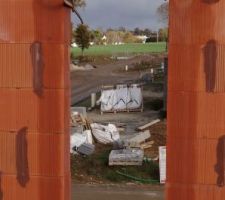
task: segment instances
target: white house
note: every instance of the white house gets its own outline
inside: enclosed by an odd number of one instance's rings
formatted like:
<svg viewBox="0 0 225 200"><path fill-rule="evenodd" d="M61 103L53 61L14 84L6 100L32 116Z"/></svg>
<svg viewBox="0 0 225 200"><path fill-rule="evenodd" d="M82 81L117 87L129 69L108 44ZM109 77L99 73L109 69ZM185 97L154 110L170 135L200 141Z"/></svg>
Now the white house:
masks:
<svg viewBox="0 0 225 200"><path fill-rule="evenodd" d="M105 34L101 39L104 45L107 45L107 38Z"/></svg>
<svg viewBox="0 0 225 200"><path fill-rule="evenodd" d="M139 35L135 37L143 42L141 43L146 43L146 41L148 37L145 35Z"/></svg>
<svg viewBox="0 0 225 200"><path fill-rule="evenodd" d="M70 45L73 47L78 47L78 46L75 42Z"/></svg>

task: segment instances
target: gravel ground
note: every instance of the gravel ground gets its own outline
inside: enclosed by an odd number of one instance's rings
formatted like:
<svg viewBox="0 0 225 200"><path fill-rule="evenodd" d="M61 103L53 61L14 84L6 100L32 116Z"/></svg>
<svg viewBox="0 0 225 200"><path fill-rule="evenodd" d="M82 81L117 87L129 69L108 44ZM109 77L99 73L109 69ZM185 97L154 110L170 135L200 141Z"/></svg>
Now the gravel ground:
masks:
<svg viewBox="0 0 225 200"><path fill-rule="evenodd" d="M164 198L164 187L162 186L151 186L145 187L147 186L127 185L78 185L74 184L73 186L72 184L72 200L125 200L135 200L139 199L144 200L163 200Z"/></svg>

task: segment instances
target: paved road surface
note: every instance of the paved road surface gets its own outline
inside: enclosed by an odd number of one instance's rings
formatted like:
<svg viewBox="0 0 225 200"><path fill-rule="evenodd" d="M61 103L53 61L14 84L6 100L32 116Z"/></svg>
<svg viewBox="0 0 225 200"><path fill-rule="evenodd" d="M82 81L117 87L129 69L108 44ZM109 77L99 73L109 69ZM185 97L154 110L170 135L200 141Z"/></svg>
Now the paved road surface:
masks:
<svg viewBox="0 0 225 200"><path fill-rule="evenodd" d="M137 199L144 200L164 200L164 196L163 187L159 187L157 186L152 188L148 187L126 186L117 185L115 186L101 186L77 185L73 185L72 188L72 200L139 200Z"/></svg>

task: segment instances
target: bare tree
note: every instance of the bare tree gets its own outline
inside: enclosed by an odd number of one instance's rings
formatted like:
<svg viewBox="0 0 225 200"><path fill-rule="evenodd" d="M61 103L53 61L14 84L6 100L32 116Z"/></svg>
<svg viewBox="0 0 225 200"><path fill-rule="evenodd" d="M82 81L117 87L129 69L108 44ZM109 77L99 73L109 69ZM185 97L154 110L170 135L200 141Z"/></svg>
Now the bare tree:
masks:
<svg viewBox="0 0 225 200"><path fill-rule="evenodd" d="M77 10L76 8L78 7L82 7L86 5L86 4L85 0L64 0L65 5L66 5L72 8L72 10L76 15L79 19L82 25L83 24L84 24L83 20L81 16Z"/></svg>
<svg viewBox="0 0 225 200"><path fill-rule="evenodd" d="M162 4L158 7L157 11L158 17L159 15L160 21L161 21L166 24L168 24L169 12L169 4L170 3L166 2Z"/></svg>

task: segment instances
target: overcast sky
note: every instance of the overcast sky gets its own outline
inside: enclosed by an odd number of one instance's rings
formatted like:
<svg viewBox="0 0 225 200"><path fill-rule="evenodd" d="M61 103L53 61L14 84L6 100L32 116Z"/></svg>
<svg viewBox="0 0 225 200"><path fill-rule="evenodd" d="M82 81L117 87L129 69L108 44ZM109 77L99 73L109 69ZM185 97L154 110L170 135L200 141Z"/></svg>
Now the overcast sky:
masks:
<svg viewBox="0 0 225 200"><path fill-rule="evenodd" d="M110 28L115 28L123 26L129 29L132 29L136 27L145 28L149 28L153 30L157 30L158 28L163 26L159 21L156 11L157 7L165 1L163 0L86 0L87 5L84 9L80 9L80 12L85 22L92 28L101 28L105 29ZM73 22L78 23L79 21L73 16Z"/></svg>

